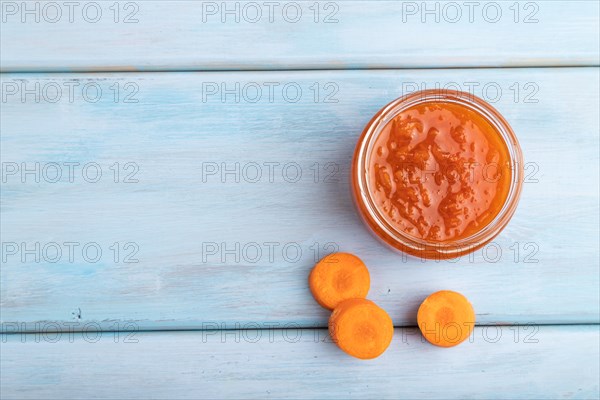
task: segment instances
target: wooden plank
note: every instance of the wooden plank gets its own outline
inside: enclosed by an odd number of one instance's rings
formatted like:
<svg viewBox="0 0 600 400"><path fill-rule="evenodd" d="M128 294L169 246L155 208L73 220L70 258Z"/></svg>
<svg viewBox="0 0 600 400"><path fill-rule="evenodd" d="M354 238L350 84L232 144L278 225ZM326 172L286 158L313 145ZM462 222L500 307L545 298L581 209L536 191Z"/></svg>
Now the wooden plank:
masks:
<svg viewBox="0 0 600 400"><path fill-rule="evenodd" d="M373 276L370 297L389 311L397 326L414 325L416 308L429 292L454 288L472 299L479 323L599 323L598 216L598 68L527 69L201 73L3 74L4 101L2 105L2 233L3 251L1 299L3 323L25 323L20 329L53 329L45 322L88 324L112 330L131 322L136 329L202 328L208 322L235 328L236 323L296 323L306 327L325 326L328 316L312 299L305 279L316 259L335 249L354 252L365 260ZM452 83L471 87L492 102L498 87L503 93L495 104L515 128L524 150L527 172L522 199L514 219L491 247L453 263L406 259L379 244L356 218L347 183L350 158L359 133L376 110L414 86ZM74 87L72 103L66 94L53 104L52 84ZM230 89L239 84L241 94L209 95L223 83ZM12 94L16 81L18 90L40 87L41 96ZM253 104L252 87L262 87L263 96ZM103 90L103 96L93 103L95 84ZM303 91L297 102L292 102L296 87ZM55 184L56 169L57 162L63 178ZM95 182L98 166L104 175ZM25 173L37 165L40 173ZM274 88L270 99L266 87ZM103 251L98 261L96 249Z"/></svg>
<svg viewBox="0 0 600 400"><path fill-rule="evenodd" d="M450 349L439 348L423 342L421 336L413 329L397 329L390 348L379 359L364 361L350 358L329 341L325 330L204 331L139 333L129 338L110 333L82 335L40 336L37 343L34 335L4 335L2 345L2 371L0 385L4 398L18 399L73 398L168 398L172 399L203 398L213 399L228 398L424 398L429 399L470 398L526 399L599 398L599 335L597 326L542 326L534 332L533 327L491 327L476 328L472 340Z"/></svg>
<svg viewBox="0 0 600 400"><path fill-rule="evenodd" d="M2 71L104 71L275 69L307 69L553 66L599 65L599 7L597 1L536 1L464 2L325 1L267 2L239 1L232 2L159 1L79 2L72 6L60 2L38 1L27 3L3 0L1 34L2 59L0 65Z"/></svg>

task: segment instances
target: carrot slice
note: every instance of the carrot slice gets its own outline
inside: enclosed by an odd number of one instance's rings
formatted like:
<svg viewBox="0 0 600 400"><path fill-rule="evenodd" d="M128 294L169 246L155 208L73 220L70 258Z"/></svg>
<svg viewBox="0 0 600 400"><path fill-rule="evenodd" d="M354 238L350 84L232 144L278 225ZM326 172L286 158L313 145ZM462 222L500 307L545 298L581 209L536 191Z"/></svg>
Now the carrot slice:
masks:
<svg viewBox="0 0 600 400"><path fill-rule="evenodd" d="M445 290L436 292L427 297L420 306L418 312L417 317L418 325L424 337L432 344L443 347L450 347L455 346L466 340L474 329L475 321L475 312L470 302L462 294L452 291Z"/></svg>
<svg viewBox="0 0 600 400"><path fill-rule="evenodd" d="M331 338L343 351L352 356L362 359L373 359L382 354L388 347L392 339L394 330L393 323L387 312L368 299L349 299L339 303L329 318L329 330Z"/></svg>
<svg viewBox="0 0 600 400"><path fill-rule="evenodd" d="M335 253L325 257L316 264L309 276L309 284L311 292L318 303L323 307L331 310L335 308L337 304L344 300L352 298L366 298L370 287L370 276L367 268L360 258L348 253Z"/></svg>

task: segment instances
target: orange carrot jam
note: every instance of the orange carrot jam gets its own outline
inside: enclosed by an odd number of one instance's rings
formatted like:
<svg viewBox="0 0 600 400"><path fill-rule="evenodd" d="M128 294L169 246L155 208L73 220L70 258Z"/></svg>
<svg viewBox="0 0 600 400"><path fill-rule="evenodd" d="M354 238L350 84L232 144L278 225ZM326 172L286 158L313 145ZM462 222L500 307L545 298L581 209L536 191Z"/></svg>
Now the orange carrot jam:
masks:
<svg viewBox="0 0 600 400"><path fill-rule="evenodd" d="M441 243L449 242L468 237L485 227L499 213L507 198L511 183L510 154L506 145L497 129L481 115L462 105L446 101L434 101L414 105L402 111L387 124L376 139L367 163L370 190L376 208L396 229L416 238Z"/></svg>

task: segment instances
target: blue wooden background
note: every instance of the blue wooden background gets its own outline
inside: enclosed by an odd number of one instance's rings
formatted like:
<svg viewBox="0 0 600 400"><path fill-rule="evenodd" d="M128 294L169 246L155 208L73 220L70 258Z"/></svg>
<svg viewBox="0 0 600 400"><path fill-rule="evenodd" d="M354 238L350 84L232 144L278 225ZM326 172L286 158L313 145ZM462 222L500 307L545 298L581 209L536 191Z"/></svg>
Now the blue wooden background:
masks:
<svg viewBox="0 0 600 400"><path fill-rule="evenodd" d="M0 391L2 398L514 398L598 398L600 369L599 172L600 101L599 4L595 1L479 2L470 9L462 3L385 1L278 2L273 11L260 2L124 1L77 2L71 14L63 3L2 1L0 30L1 236L0 300L2 325ZM437 262L410 258L391 252L368 233L355 215L348 187L349 164L357 137L372 115L386 103L415 89L439 87L470 91L492 103L511 123L523 147L526 174L521 202L512 222L490 246L462 259ZM308 293L307 276L316 259L336 249L358 254L370 268L372 285L369 297L390 312L397 330L391 346L381 358L364 362L345 356L326 335L327 314ZM417 307L429 293L443 289L460 290L474 303L478 325L468 343L446 350L425 343L414 327Z"/></svg>

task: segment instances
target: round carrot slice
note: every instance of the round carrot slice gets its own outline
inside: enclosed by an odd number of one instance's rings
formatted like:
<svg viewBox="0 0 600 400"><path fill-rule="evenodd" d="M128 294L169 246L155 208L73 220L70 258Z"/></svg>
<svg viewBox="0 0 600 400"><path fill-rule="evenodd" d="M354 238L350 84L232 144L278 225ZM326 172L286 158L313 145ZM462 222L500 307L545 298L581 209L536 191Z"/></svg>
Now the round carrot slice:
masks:
<svg viewBox="0 0 600 400"><path fill-rule="evenodd" d="M466 340L474 329L475 321L475 312L470 302L462 294L452 291L445 290L436 292L427 297L420 306L418 312L417 317L418 325L424 337L432 344L443 347L450 347L455 346Z"/></svg>
<svg viewBox="0 0 600 400"><path fill-rule="evenodd" d="M387 312L368 299L349 299L340 303L333 312L329 320L329 330L331 338L343 351L352 356L362 359L373 359L382 354L388 347L392 339L394 330L393 323Z"/></svg>
<svg viewBox="0 0 600 400"><path fill-rule="evenodd" d="M318 303L325 308L333 310L341 301L352 298L366 298L370 287L370 278L368 270L360 258L348 253L335 253L325 257L316 264L309 276L309 284L311 292Z"/></svg>

